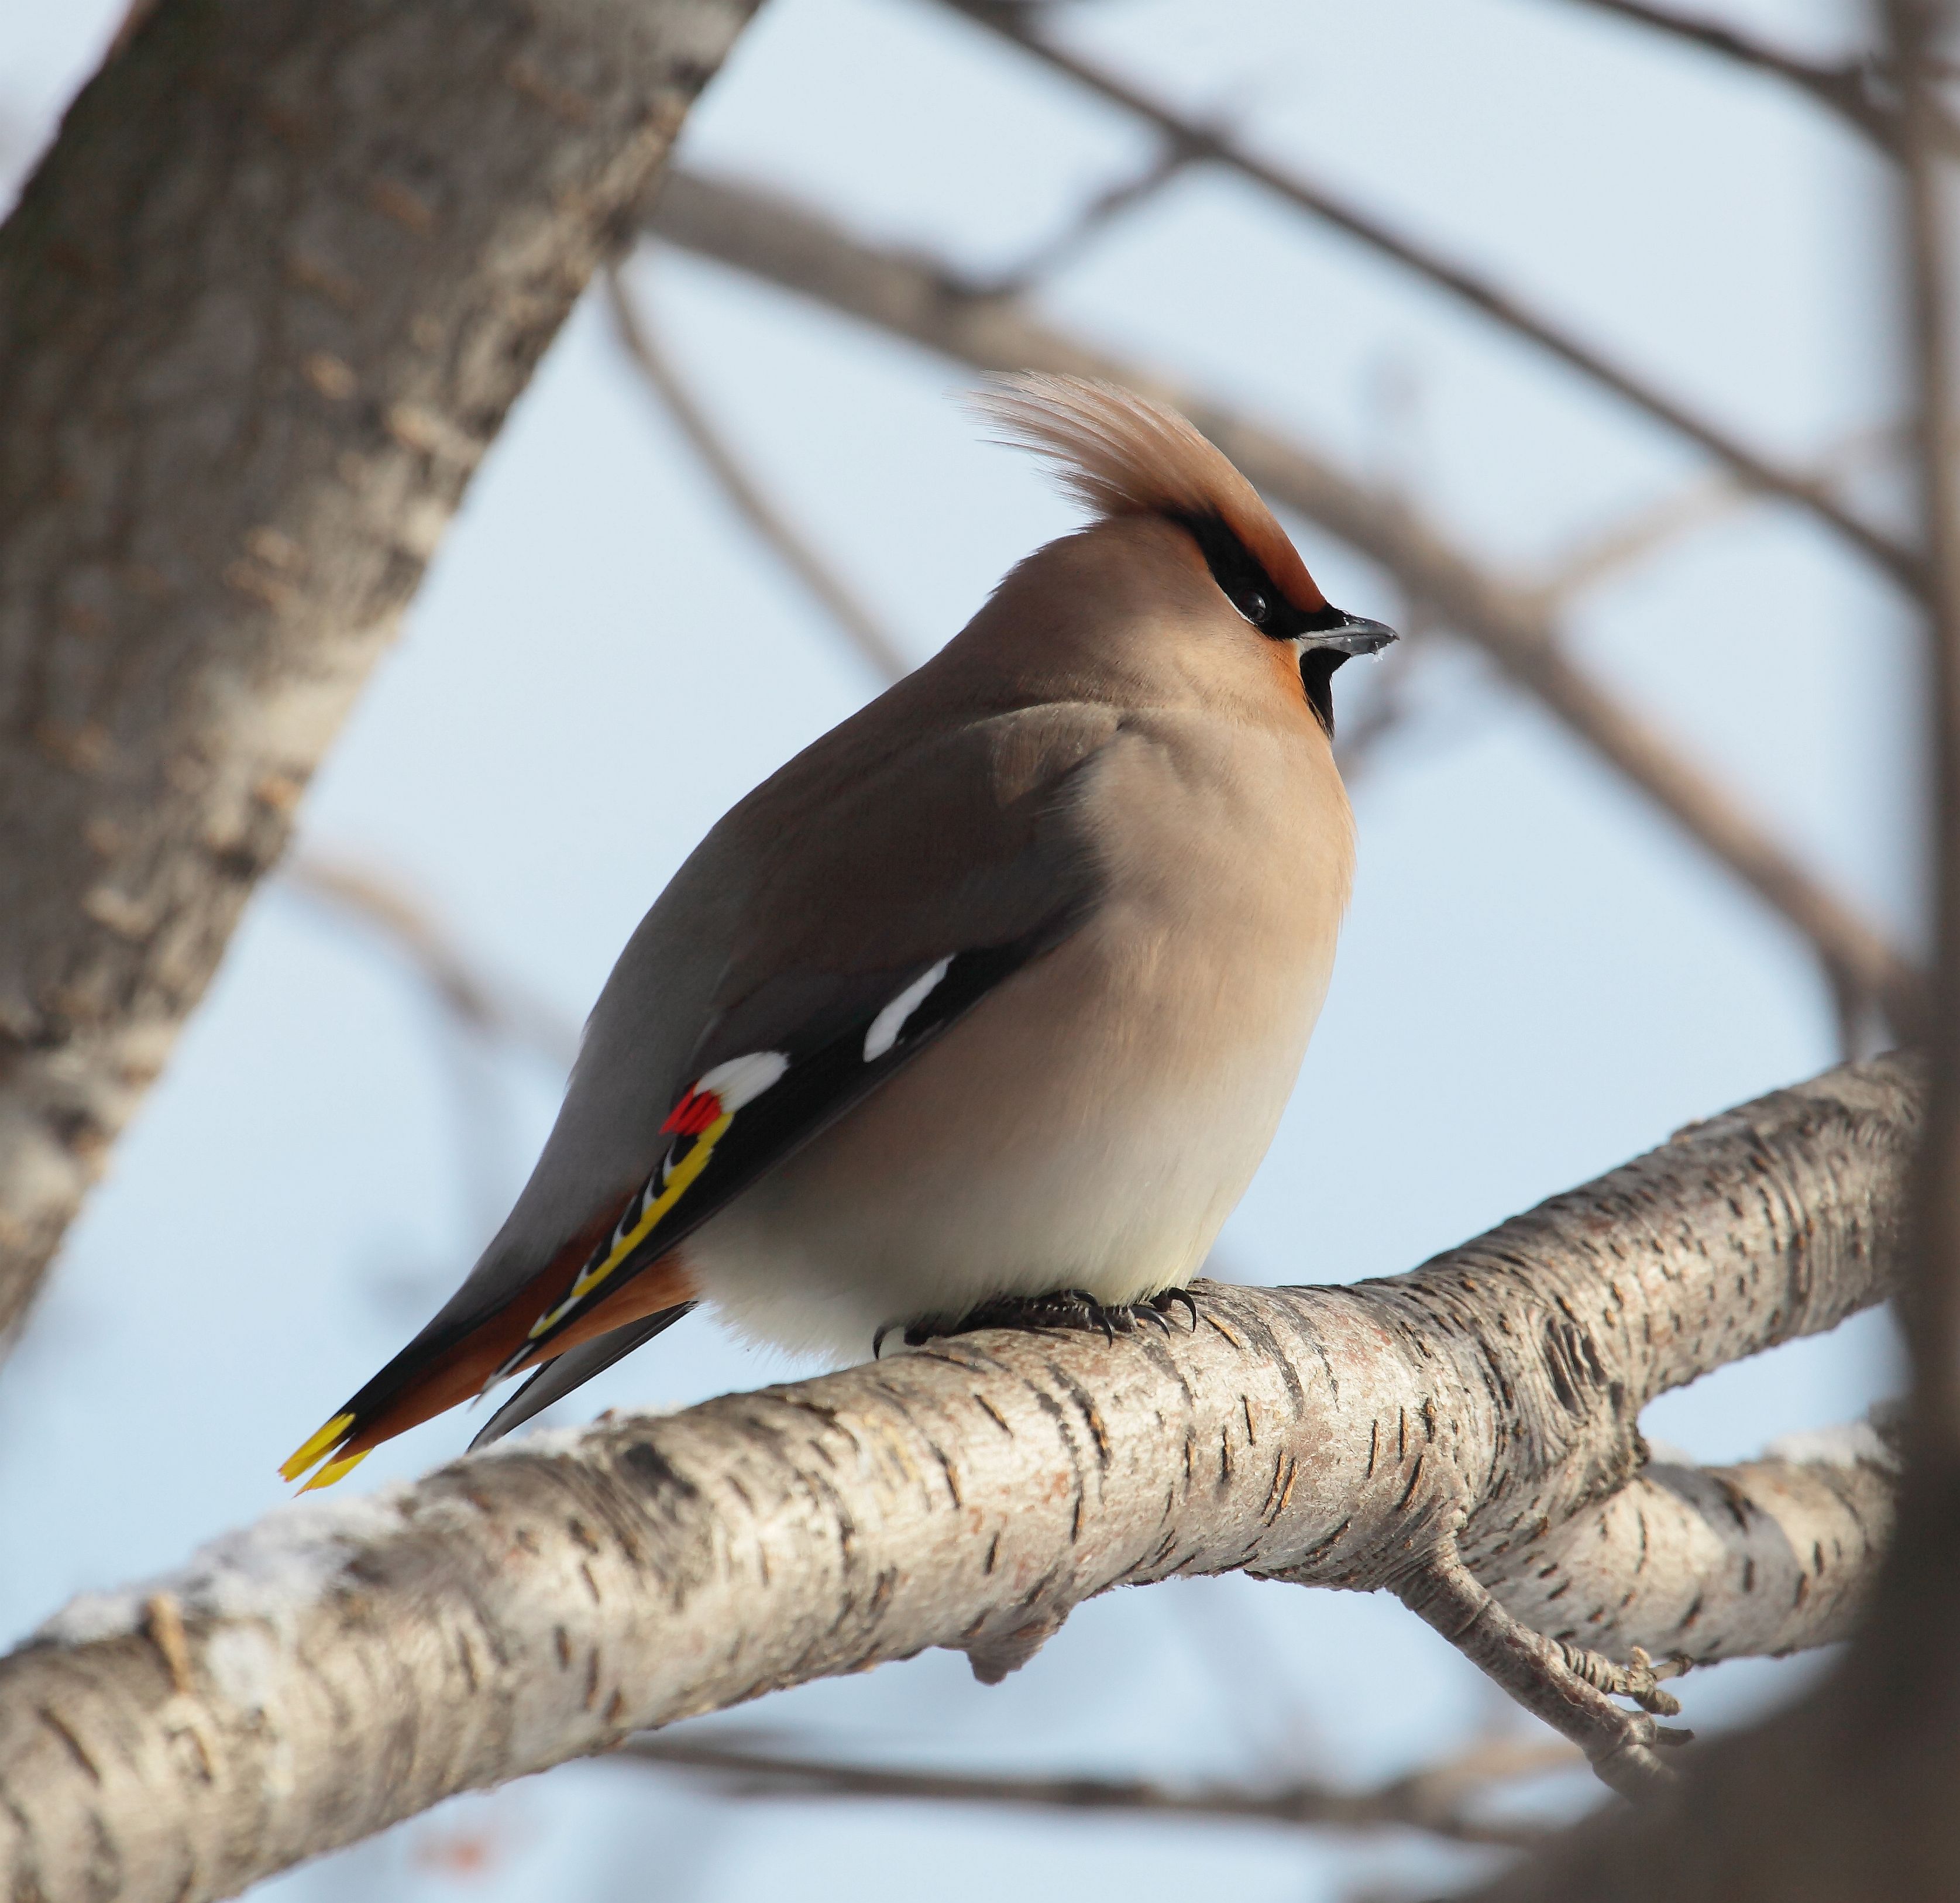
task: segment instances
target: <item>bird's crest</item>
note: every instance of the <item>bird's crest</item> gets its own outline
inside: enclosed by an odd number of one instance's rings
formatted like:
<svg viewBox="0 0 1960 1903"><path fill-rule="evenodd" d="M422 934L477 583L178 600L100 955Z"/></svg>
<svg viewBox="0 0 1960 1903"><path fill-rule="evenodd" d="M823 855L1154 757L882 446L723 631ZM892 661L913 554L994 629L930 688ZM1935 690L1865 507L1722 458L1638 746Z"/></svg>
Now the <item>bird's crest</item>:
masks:
<svg viewBox="0 0 1960 1903"><path fill-rule="evenodd" d="M1153 513L1186 520L1209 518L1223 523L1293 606L1309 613L1325 607L1325 599L1290 541L1255 490L1226 456L1181 415L1115 384L1059 374L1024 372L999 378L970 400L972 407L1001 432L998 441L1032 451L1050 462L1064 492L1101 518Z"/></svg>

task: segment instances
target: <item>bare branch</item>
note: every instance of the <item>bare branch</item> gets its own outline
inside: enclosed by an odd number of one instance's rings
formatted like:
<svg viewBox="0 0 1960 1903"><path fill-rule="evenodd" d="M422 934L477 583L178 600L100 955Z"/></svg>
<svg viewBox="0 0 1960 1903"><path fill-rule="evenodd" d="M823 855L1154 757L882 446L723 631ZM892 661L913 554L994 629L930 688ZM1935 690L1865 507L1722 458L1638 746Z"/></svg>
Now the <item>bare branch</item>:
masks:
<svg viewBox="0 0 1960 1903"><path fill-rule="evenodd" d="M1724 23L1680 14L1642 0L1577 0L1577 3L1677 39L1734 63L1786 81L1830 110L1891 156L1896 145L1897 129L1894 113L1876 94L1873 84L1874 69L1869 61L1830 65L1806 60Z"/></svg>
<svg viewBox="0 0 1960 1903"><path fill-rule="evenodd" d="M1510 292L1428 247L1299 172L1261 158L1236 141L1182 117L1174 109L1106 70L1059 47L1040 33L1023 8L987 0L941 0L950 8L990 29L1106 100L1149 123L1187 154L1222 164L1445 291L1725 465L1748 485L1793 503L1819 520L1911 593L1920 587L1914 557L1883 531L1854 514L1807 474L1780 466Z"/></svg>
<svg viewBox="0 0 1960 1903"><path fill-rule="evenodd" d="M485 972L419 902L389 878L371 867L306 853L282 867L281 879L298 892L376 931L417 969L446 1008L469 1028L528 1047L556 1069L568 1072L578 1052L579 1029L546 1001Z"/></svg>
<svg viewBox="0 0 1960 1903"><path fill-rule="evenodd" d="M1960 1568L1960 475L1948 450L1956 415L1952 180L1936 163L1933 62L1955 27L1955 8L1944 0L1885 0L1882 9L1902 94L1901 289L1917 414L1918 492L1936 654L1933 718L1939 955L1926 1143L1911 1206L1916 1243L1901 1264L1903 1319L1916 1381L1905 1419L1910 1465L1899 1502L1899 1526L1869 1607L1838 1669L1807 1696L1758 1725L1707 1746L1675 1793L1637 1817L1600 1815L1480 1894L1522 1903L1821 1903L1873 1897L1929 1903L1951 1896L1960 1861L1960 1817L1952 1799L1960 1769L1960 1621L1955 1618Z"/></svg>
<svg viewBox="0 0 1960 1903"><path fill-rule="evenodd" d="M1749 1549L1740 1575L1707 1580L1690 1616L1656 1632L1635 1627L1663 1605L1670 1556L1609 1510L1640 1472L1638 1411L1658 1392L1774 1342L1824 1329L1885 1294L1901 1246L1903 1189L1923 1094L1914 1064L1897 1057L1835 1072L1681 1132L1667 1145L1402 1277L1347 1287L1268 1290L1200 1284L1190 1325L1126 1335L993 1331L947 1339L829 1377L524 1442L369 1498L296 1506L208 1550L187 1575L79 1602L0 1666L0 1888L10 1895L78 1896L109 1860L125 1903L199 1903L469 1789L616 1745L635 1731L939 1645L965 1650L985 1677L1027 1657L1083 1599L1115 1586L1233 1569L1346 1590L1398 1590L1447 1564L1516 1620L1574 1528L1585 1529L1583 1580L1560 1601L1591 1653L1615 1642L1691 1659L1815 1645L1841 1636L1873 1557L1833 1553L1822 1561L1855 1582L1844 1597L1788 1590L1789 1541L1780 1526L1729 1510L1730 1469L1708 1474L1711 1540ZM1601 1747L1597 1711L1567 1712L1576 1742Z"/></svg>
<svg viewBox="0 0 1960 1903"><path fill-rule="evenodd" d="M1807 60L1723 22L1679 14L1643 0L1577 0L1577 3L1680 40L1736 64L1783 80L1837 114L1889 158L1898 158L1903 137L1892 85L1882 61L1876 56L1832 64ZM1949 156L1960 151L1960 124L1936 97L1930 103L1927 135Z"/></svg>
<svg viewBox="0 0 1960 1903"><path fill-rule="evenodd" d="M887 631L856 593L768 497L685 386L657 343L616 269L605 276L609 302L619 336L630 360L672 417L730 505L807 591L879 677L888 684L903 676L912 667Z"/></svg>
<svg viewBox="0 0 1960 1903"><path fill-rule="evenodd" d="M1006 298L1024 294L1079 255L1090 241L1115 221L1155 196L1185 169L1192 156L1173 142L1167 142L1157 157L1128 179L1120 180L1089 200L1068 224L1010 270L973 286L977 293Z"/></svg>
<svg viewBox="0 0 1960 1903"><path fill-rule="evenodd" d="M250 891L282 850L302 791L396 622L483 451L591 272L631 226L692 98L716 68L755 0L542 0L527 10L431 0L352 11L292 0L163 0L78 96L0 235L0 810L8 815L0 863L0 1343L22 1315L68 1222L205 986Z"/></svg>
<svg viewBox="0 0 1960 1903"><path fill-rule="evenodd" d="M1528 1710L1581 1745L1601 1779L1628 1796L1643 1796L1669 1776L1656 1749L1663 1743L1685 1742L1688 1733L1666 1732L1645 1712L1629 1712L1601 1687L1625 1690L1631 1675L1614 1672L1597 1654L1553 1643L1513 1615L1468 1572L1451 1545L1444 1545L1397 1589L1404 1603L1468 1658ZM1639 1662L1650 1688L1644 1653Z"/></svg>
<svg viewBox="0 0 1960 1903"><path fill-rule="evenodd" d="M648 1765L713 1773L717 1787L731 1797L822 1796L1094 1812L1112 1812L1361 1832L1411 1828L1465 1843L1523 1848L1544 1841L1543 1827L1480 1818L1472 1800L1478 1788L1499 1781L1554 1772L1583 1761L1570 1746L1535 1741L1484 1741L1463 1754L1367 1790L1347 1790L1318 1780L1298 1780L1265 1789L1214 1784L1183 1789L1141 1779L1082 1776L996 1775L860 1764L748 1747L718 1731L712 1742L690 1737L635 1736L615 1755Z"/></svg>
<svg viewBox="0 0 1960 1903"><path fill-rule="evenodd" d="M1566 552L1546 564L1537 586L1549 602L1564 603L1684 535L1704 527L1758 498L1727 472L1717 471L1692 482L1605 529L1580 537ZM1907 431L1896 423L1865 426L1848 433L1828 448L1814 471L1815 479L1833 487L1862 466L1895 460L1904 447Z"/></svg>
<svg viewBox="0 0 1960 1903"><path fill-rule="evenodd" d="M1843 899L1801 866L1739 802L1562 651L1549 609L1541 599L1488 573L1401 500L1386 498L1297 438L1285 439L1201 395L1058 332L1014 301L975 296L954 274L917 254L873 248L850 237L819 215L756 190L678 171L666 184L652 216L657 234L983 370L1045 369L1107 378L1160 395L1185 411L1268 494L1322 526L1392 573L1404 590L1469 638L1815 945L1822 956L1904 1033L1919 1020L1919 975Z"/></svg>

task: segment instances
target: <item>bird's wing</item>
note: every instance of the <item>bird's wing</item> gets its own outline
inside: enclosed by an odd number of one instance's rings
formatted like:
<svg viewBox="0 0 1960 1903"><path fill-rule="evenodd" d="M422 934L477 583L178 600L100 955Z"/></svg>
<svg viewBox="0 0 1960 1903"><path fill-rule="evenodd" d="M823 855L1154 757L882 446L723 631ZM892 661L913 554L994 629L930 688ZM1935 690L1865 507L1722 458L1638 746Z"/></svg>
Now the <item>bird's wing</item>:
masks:
<svg viewBox="0 0 1960 1903"><path fill-rule="evenodd" d="M603 1328L679 1305L692 1293L672 1253L702 1223L901 1068L996 985L1071 934L1093 907L1102 875L1082 812L1086 773L1119 725L1106 707L1067 704L1004 711L870 759L821 742L730 813L651 912L596 1007L558 1124L511 1220L450 1305L286 1464L289 1478L325 1462L316 1485L339 1476L367 1448L505 1376L549 1359ZM682 1045L673 1020L683 1013L693 1034Z"/></svg>

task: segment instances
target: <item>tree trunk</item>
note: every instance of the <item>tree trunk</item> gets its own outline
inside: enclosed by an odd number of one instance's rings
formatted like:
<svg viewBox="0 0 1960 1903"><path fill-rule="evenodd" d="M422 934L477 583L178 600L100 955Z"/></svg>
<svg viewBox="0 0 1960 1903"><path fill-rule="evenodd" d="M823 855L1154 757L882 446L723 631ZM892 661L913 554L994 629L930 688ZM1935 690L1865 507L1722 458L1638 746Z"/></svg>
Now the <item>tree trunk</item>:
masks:
<svg viewBox="0 0 1960 1903"><path fill-rule="evenodd" d="M676 130L757 0L164 0L79 96L0 239L0 1344L17 1325L84 1192L205 988L254 883L280 853L306 784L415 587L467 480L593 269L630 241Z"/></svg>

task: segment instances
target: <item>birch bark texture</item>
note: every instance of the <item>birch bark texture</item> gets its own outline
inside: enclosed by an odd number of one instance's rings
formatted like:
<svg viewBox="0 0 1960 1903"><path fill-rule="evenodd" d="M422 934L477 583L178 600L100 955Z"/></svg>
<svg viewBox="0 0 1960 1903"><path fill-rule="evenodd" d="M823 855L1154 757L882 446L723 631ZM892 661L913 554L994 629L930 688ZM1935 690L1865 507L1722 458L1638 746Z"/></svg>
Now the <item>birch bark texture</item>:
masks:
<svg viewBox="0 0 1960 1903"><path fill-rule="evenodd" d="M593 270L629 240L678 126L758 0L162 0L77 98L0 240L0 1345L17 1325L84 1193L208 983L247 898L285 842L295 804L414 590L470 475Z"/></svg>
<svg viewBox="0 0 1960 1903"><path fill-rule="evenodd" d="M1646 1464L1637 1414L1659 1392L1793 1336L1822 1330L1887 1294L1901 1246L1905 1182L1923 1106L1917 1067L1894 1057L1836 1071L1682 1132L1668 1144L1402 1277L1347 1287L1264 1290L1201 1284L1189 1322L1121 1336L995 1331L945 1339L836 1376L517 1443L368 1499L299 1504L206 1551L183 1576L77 1602L0 1666L0 1890L34 1898L211 1899L471 1789L616 1746L636 1730L940 1646L963 1650L990 1679L1026 1661L1082 1600L1115 1586L1237 1569L1300 1583L1404 1594L1446 1577L1512 1621L1510 1656L1565 1647L1545 1681L1570 1704L1574 1673L1637 1647L1693 1660L1814 1646L1845 1635L1876 1569L1892 1521L1892 1463L1869 1437L1736 1468L1695 1471Z"/></svg>

